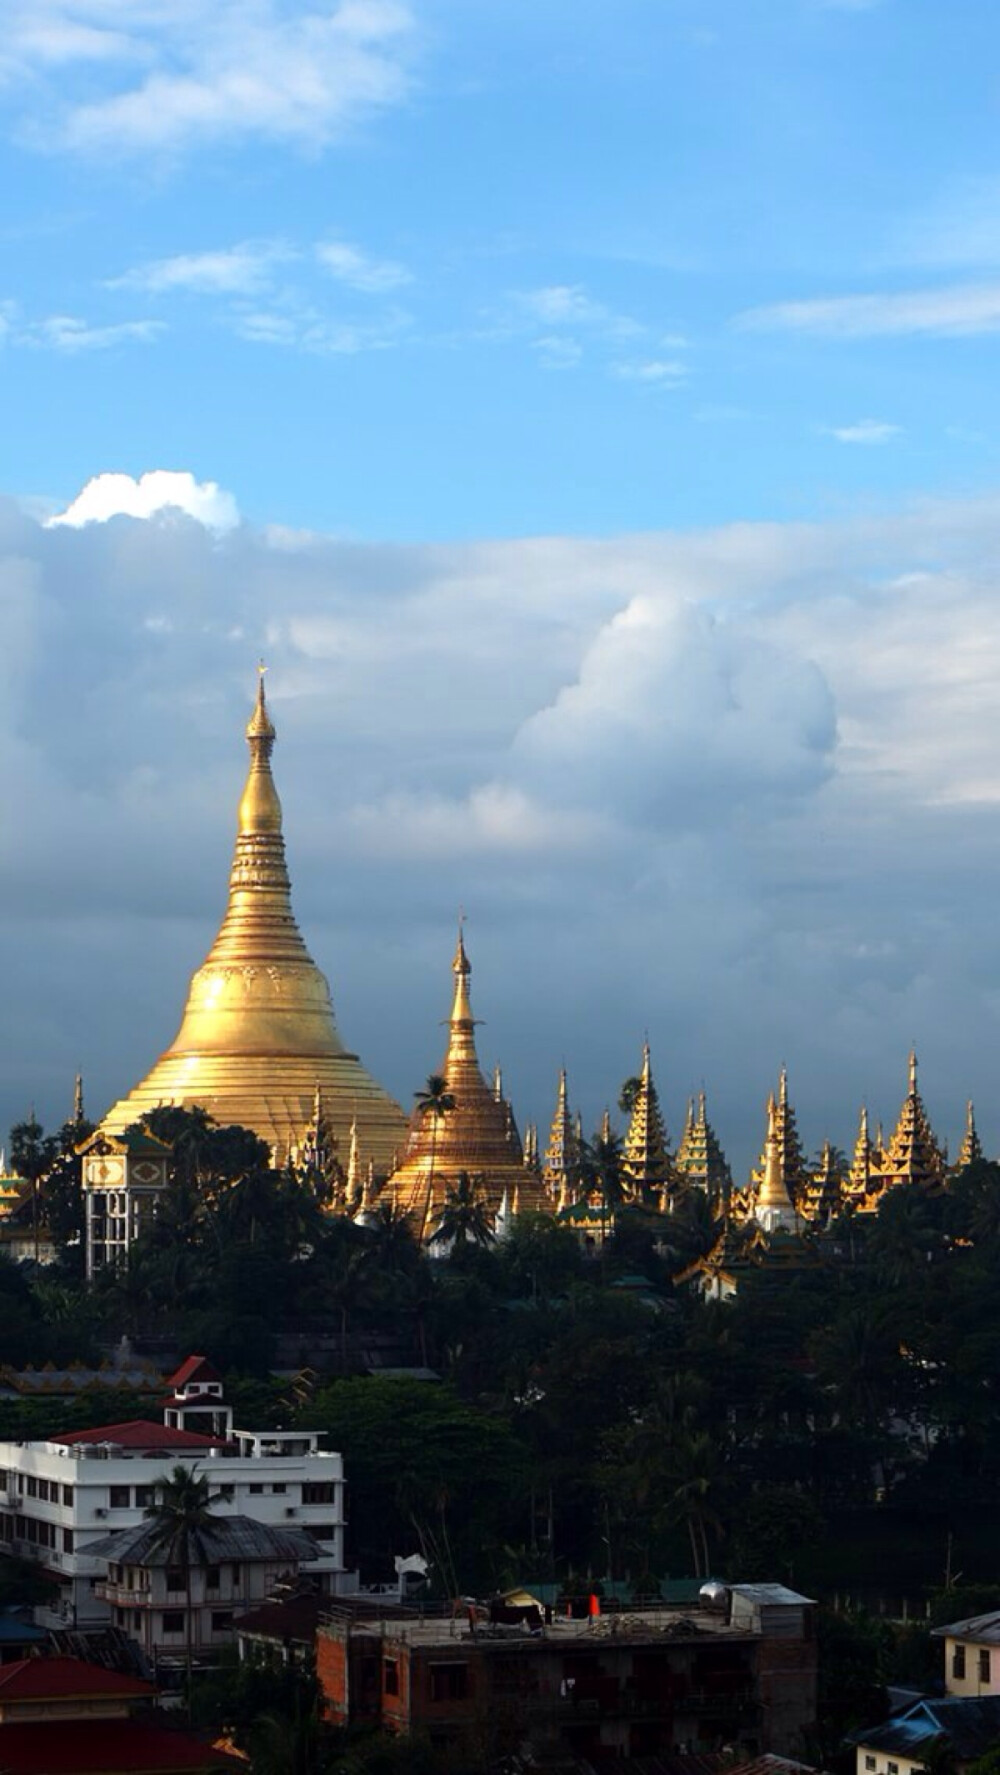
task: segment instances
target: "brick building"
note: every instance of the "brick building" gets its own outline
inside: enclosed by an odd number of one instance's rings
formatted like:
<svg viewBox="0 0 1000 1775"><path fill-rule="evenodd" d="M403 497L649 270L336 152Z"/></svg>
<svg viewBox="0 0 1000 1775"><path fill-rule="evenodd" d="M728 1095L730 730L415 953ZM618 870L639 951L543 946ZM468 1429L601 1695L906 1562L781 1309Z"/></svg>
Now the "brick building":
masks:
<svg viewBox="0 0 1000 1775"><path fill-rule="evenodd" d="M317 1666L328 1720L339 1725L365 1719L398 1733L422 1732L441 1745L472 1739L501 1753L528 1738L595 1761L657 1755L671 1750L799 1753L816 1716L816 1654L812 1603L781 1585L730 1586L715 1605L682 1612L663 1606L639 1607L581 1619L558 1615L536 1623L491 1622L477 1608L434 1616L345 1604L332 1608L317 1633Z"/></svg>

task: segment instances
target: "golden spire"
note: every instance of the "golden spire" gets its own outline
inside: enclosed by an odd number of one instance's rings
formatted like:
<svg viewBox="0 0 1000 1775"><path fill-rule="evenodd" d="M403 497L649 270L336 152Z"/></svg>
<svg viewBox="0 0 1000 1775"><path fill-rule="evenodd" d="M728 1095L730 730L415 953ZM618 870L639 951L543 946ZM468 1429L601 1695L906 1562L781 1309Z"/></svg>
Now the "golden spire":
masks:
<svg viewBox="0 0 1000 1775"><path fill-rule="evenodd" d="M577 1154L569 1109L566 1068L562 1068L559 1074L556 1107L544 1156L542 1172L543 1180L548 1191L560 1201L568 1191L571 1195L575 1179Z"/></svg>
<svg viewBox="0 0 1000 1775"><path fill-rule="evenodd" d="M880 1168L885 1187L906 1183L918 1183L930 1188L937 1188L944 1180L946 1167L944 1155L935 1137L917 1087L917 1060L915 1051L911 1050L908 1060L908 1091L902 1105L896 1127L885 1151Z"/></svg>
<svg viewBox="0 0 1000 1775"><path fill-rule="evenodd" d="M78 1072L75 1077L74 1089L73 1122L77 1125L83 1122L85 1117L82 1073Z"/></svg>
<svg viewBox="0 0 1000 1775"><path fill-rule="evenodd" d="M706 1095L703 1088L699 1093L697 1112L691 1099L684 1133L674 1161L674 1167L683 1185L703 1189L717 1210L727 1203L732 1189L731 1170L715 1131L707 1116Z"/></svg>
<svg viewBox="0 0 1000 1775"><path fill-rule="evenodd" d="M643 1205L664 1208L671 1206L677 1182L668 1147L668 1139L651 1070L650 1046L647 1040L643 1047L642 1069L623 1149L622 1175L629 1196Z"/></svg>
<svg viewBox="0 0 1000 1775"><path fill-rule="evenodd" d="M955 1168L956 1172L961 1170L983 1158L983 1146L976 1127L973 1104L970 1099L967 1104L966 1126Z"/></svg>
<svg viewBox="0 0 1000 1775"><path fill-rule="evenodd" d="M753 1210L754 1216L767 1233L776 1230L794 1230L796 1223L795 1207L789 1192L785 1164L783 1159L781 1133L783 1112L787 1112L787 1088L782 1102L780 1080L778 1104L771 1093L767 1101L767 1130L761 1170L753 1175L758 1187Z"/></svg>
<svg viewBox="0 0 1000 1775"><path fill-rule="evenodd" d="M460 925L452 967L455 983L446 1054L439 1072L453 1106L440 1115L415 1111L403 1160L392 1179L405 1211L425 1228L435 1225L449 1190L454 1188L462 1171L480 1183L491 1213L496 1211L505 1188L512 1192L516 1182L522 1181L532 1207L541 1206L539 1186L524 1168L523 1151L509 1105L488 1085L479 1068L469 986L471 970Z"/></svg>
<svg viewBox="0 0 1000 1775"><path fill-rule="evenodd" d="M282 829L281 805L270 768L276 733L267 705L262 667L254 707L245 731L251 759L239 807L227 905L219 931L204 963L193 976L179 1033L144 1081L113 1108L102 1124L104 1132L117 1133L159 1104L203 1105L219 1124L242 1123L267 1140L280 1164L300 1145L315 1107L314 1094L319 1085L333 1138L345 1136L355 1102L363 1109L369 1146L383 1170L406 1123L401 1111L343 1044L336 1028L328 984L309 954L294 917Z"/></svg>

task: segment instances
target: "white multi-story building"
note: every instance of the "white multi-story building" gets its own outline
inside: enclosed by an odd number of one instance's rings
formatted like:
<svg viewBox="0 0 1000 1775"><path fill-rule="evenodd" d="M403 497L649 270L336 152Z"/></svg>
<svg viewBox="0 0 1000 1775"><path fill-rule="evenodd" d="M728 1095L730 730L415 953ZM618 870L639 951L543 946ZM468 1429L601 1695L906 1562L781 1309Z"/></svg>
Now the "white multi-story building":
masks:
<svg viewBox="0 0 1000 1775"><path fill-rule="evenodd" d="M342 1455L321 1449L319 1432L254 1432L234 1428L231 1408L225 1402L221 1378L203 1357L193 1356L171 1378L162 1422L138 1420L27 1442L0 1442L0 1545L11 1552L37 1559L59 1586L53 1606L38 1613L42 1625L98 1624L111 1618L105 1589L108 1559L89 1556L87 1547L115 1530L141 1526L155 1501L156 1483L179 1464L191 1465L209 1477L213 1512L219 1517L244 1516L269 1525L305 1531L315 1543L318 1557L304 1567L328 1594L356 1590L357 1576L344 1570L345 1485Z"/></svg>

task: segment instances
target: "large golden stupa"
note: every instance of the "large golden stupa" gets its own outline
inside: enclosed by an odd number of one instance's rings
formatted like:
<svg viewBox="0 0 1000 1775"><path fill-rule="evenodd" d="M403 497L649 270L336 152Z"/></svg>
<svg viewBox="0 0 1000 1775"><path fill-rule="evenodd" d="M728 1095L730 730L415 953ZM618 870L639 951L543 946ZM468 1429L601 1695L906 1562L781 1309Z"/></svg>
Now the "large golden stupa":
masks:
<svg viewBox="0 0 1000 1775"><path fill-rule="evenodd" d="M354 1123L362 1161L385 1176L406 1136L406 1119L401 1109L343 1045L337 1030L327 981L308 953L292 912L280 803L270 768L275 732L266 704L262 671L254 710L246 730L252 760L238 813L238 827L226 913L208 957L192 979L180 1031L145 1079L107 1113L101 1128L115 1135L159 1105L203 1105L219 1125L242 1124L268 1141L279 1165L305 1145L319 1103L326 1126L346 1156Z"/></svg>
<svg viewBox="0 0 1000 1775"><path fill-rule="evenodd" d="M433 1236L444 1204L463 1172L468 1175L492 1218L500 1212L505 1196L509 1212L549 1209L537 1173L525 1166L522 1147L509 1107L498 1090L491 1090L479 1069L469 988L471 969L460 929L452 967L455 981L447 1048L441 1071L451 1108L441 1115L414 1111L404 1157L385 1189L406 1215L422 1240Z"/></svg>

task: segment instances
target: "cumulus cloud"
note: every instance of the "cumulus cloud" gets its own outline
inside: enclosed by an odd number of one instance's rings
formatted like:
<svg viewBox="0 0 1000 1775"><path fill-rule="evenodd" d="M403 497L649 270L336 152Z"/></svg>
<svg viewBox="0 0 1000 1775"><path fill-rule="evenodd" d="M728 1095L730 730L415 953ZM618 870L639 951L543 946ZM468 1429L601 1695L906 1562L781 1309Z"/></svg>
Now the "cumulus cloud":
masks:
<svg viewBox="0 0 1000 1775"><path fill-rule="evenodd" d="M17 0L5 23L0 72L10 105L19 110L29 93L37 105L48 103L48 116L25 120L25 132L38 148L64 147L94 154L178 150L206 142L254 137L290 142L312 149L325 147L367 113L402 101L409 87L408 52L413 33L413 10L402 0L345 0L324 7L302 2L288 8L275 0L259 0L250 9L240 0L217 0L209 10L191 0L174 0L170 7L120 0Z"/></svg>
<svg viewBox="0 0 1000 1775"><path fill-rule="evenodd" d="M125 473L105 472L92 478L64 510L46 519L47 527L67 526L75 528L121 516L145 519L168 510L181 511L213 531L227 531L239 523L239 514L234 497L213 482L199 482L187 471L152 470L136 479Z"/></svg>
<svg viewBox="0 0 1000 1775"><path fill-rule="evenodd" d="M0 1087L0 1122L36 1099L48 1118L67 1111L73 1071L83 1056L95 1110L123 1090L173 1035L188 975L208 947L223 901L255 662L263 653L279 739L276 758L300 923L332 983L344 1037L403 1099L439 1060L455 906L467 905L482 1056L501 1058L521 1117L546 1117L561 1061L589 1126L631 1070L647 1028L671 1128L701 1079L738 1171L760 1144L763 1101L784 1058L807 1144L850 1140L861 1095L888 1120L903 1094L905 1052L916 1037L928 1101L941 1133L955 1139L967 1093L979 1097L988 1144L1000 1147L1000 1118L989 1121L1000 992L993 885L1000 862L998 501L926 505L846 523L739 526L682 534L393 547L232 527L221 548L208 516L226 496L190 478L158 492L132 480L75 502L52 527L0 501L0 831L1 1038L11 1061ZM174 505L201 522L151 523L145 514Z"/></svg>

